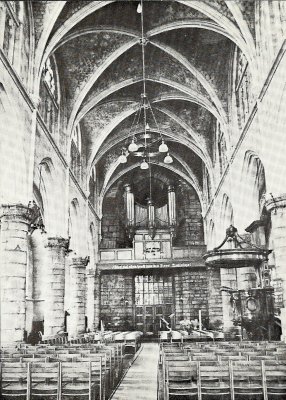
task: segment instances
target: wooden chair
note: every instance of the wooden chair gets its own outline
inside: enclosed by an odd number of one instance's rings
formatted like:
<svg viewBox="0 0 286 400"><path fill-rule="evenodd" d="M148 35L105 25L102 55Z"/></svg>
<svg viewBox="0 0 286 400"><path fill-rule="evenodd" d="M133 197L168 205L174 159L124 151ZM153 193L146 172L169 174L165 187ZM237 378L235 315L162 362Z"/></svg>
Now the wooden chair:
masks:
<svg viewBox="0 0 286 400"><path fill-rule="evenodd" d="M229 354L231 355L220 355L218 356L218 360L222 362L225 362L229 360L236 361L247 361L248 357L247 356L239 355L235 355Z"/></svg>
<svg viewBox="0 0 286 400"><path fill-rule="evenodd" d="M168 400L170 396L175 397L187 396L188 397L197 396L198 391L196 382L198 373L197 370L199 364L195 362L185 361L169 361L164 363L163 370L163 375L164 383L163 387L164 393L164 399Z"/></svg>
<svg viewBox="0 0 286 400"><path fill-rule="evenodd" d="M190 359L193 361L218 361L218 356L216 354L212 353L195 353L197 354L192 354L190 355Z"/></svg>
<svg viewBox="0 0 286 400"><path fill-rule="evenodd" d="M64 362L60 363L61 388L59 397L63 399L73 397L77 399L85 399L92 400L92 391L93 387L92 382L92 374L91 361L87 362L76 362L72 363L68 362Z"/></svg>
<svg viewBox="0 0 286 400"><path fill-rule="evenodd" d="M265 360L272 361L276 361L277 359L278 358L274 355L252 355L254 356L249 356L249 361L262 360L267 361Z"/></svg>
<svg viewBox="0 0 286 400"><path fill-rule="evenodd" d="M60 399L61 387L60 366L60 362L52 363L38 363L36 362L31 364L31 400L36 399L46 399L44 398L53 399Z"/></svg>
<svg viewBox="0 0 286 400"><path fill-rule="evenodd" d="M5 363L12 363L19 362L17 363L21 362L20 363L22 362L22 358L20 357L8 357L4 356L6 357L1 357L0 360L0 362Z"/></svg>
<svg viewBox="0 0 286 400"><path fill-rule="evenodd" d="M106 362L106 355L103 356L99 354L90 354L87 356L82 358L82 361L87 361L92 363L91 368L92 366L92 378L99 394L100 399L105 399L106 395L106 394L109 390L108 381L108 376Z"/></svg>
<svg viewBox="0 0 286 400"><path fill-rule="evenodd" d="M25 398L30 399L30 364L21 362L16 362L12 363L1 363L1 397L2 399Z"/></svg>
<svg viewBox="0 0 286 400"><path fill-rule="evenodd" d="M204 396L212 399L217 397L221 398L234 399L234 395L231 376L230 366L230 362L213 363L209 364L205 363L203 364L198 361L198 379L197 383L198 387L198 400L202 400Z"/></svg>
<svg viewBox="0 0 286 400"><path fill-rule="evenodd" d="M234 397L244 399L248 398L252 400L255 399L263 399L265 391L264 389L262 369L261 362L259 359L254 361L232 361L230 366L233 385Z"/></svg>
<svg viewBox="0 0 286 400"><path fill-rule="evenodd" d="M264 400L271 399L286 399L286 362L279 362L264 361L263 359L262 364L263 377L265 388L265 393Z"/></svg>

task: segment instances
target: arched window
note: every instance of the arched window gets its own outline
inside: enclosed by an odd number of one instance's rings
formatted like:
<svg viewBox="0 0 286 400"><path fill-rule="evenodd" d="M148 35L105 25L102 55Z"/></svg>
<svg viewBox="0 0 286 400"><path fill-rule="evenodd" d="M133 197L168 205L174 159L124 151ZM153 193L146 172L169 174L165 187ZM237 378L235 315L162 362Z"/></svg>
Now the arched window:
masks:
<svg viewBox="0 0 286 400"><path fill-rule="evenodd" d="M10 1L1 2L0 7L0 25L4 27L1 39L1 45L4 53L12 64L14 64L15 54L15 45L16 33L20 26L20 23L17 12L20 5L16 2Z"/></svg>
<svg viewBox="0 0 286 400"><path fill-rule="evenodd" d="M95 194L96 176L96 172L95 167L93 167L90 175L89 182L89 200L90 202L94 207L95 203Z"/></svg>
<svg viewBox="0 0 286 400"><path fill-rule="evenodd" d="M242 187L243 202L245 206L245 211L244 216L248 215L249 221L246 221L246 224L260 218L261 213L263 206L262 200L264 195L266 191L266 186L265 171L262 162L259 157L253 151L248 151L245 153L242 171L242 179L243 183Z"/></svg>
<svg viewBox="0 0 286 400"><path fill-rule="evenodd" d="M249 66L248 62L244 54L236 47L235 54L235 75L234 80L235 98L237 110L238 125L240 129L243 129L245 123L249 114L251 105L253 98L250 88L251 78Z"/></svg>
<svg viewBox="0 0 286 400"><path fill-rule="evenodd" d="M70 152L70 168L79 183L81 182L81 151L82 147L81 140L81 134L80 127L81 126L77 125L73 132L72 136Z"/></svg>
<svg viewBox="0 0 286 400"><path fill-rule="evenodd" d="M14 67L17 72L22 79L25 85L28 83L30 61L32 52L31 45L32 30L31 21L29 15L29 6L28 2L17 1L2 1L0 4L0 25L2 28L0 31L0 47L2 47L4 53Z"/></svg>
<svg viewBox="0 0 286 400"><path fill-rule="evenodd" d="M40 89L40 99L39 110L49 132L55 136L57 135L58 127L59 103L59 91L57 79L56 68L56 63L54 57L49 57L46 62L42 74Z"/></svg>
<svg viewBox="0 0 286 400"><path fill-rule="evenodd" d="M211 197L211 190L210 179L208 171L206 167L205 166L203 170L204 182L204 193L207 204L209 204Z"/></svg>
<svg viewBox="0 0 286 400"><path fill-rule="evenodd" d="M224 136L225 135L221 135L218 141L218 153L219 159L220 175L222 175L227 165L227 155L226 142Z"/></svg>
<svg viewBox="0 0 286 400"><path fill-rule="evenodd" d="M48 88L55 99L56 99L56 86L55 82L54 71L53 71L50 58L48 58L45 64L45 66L43 74L44 80Z"/></svg>

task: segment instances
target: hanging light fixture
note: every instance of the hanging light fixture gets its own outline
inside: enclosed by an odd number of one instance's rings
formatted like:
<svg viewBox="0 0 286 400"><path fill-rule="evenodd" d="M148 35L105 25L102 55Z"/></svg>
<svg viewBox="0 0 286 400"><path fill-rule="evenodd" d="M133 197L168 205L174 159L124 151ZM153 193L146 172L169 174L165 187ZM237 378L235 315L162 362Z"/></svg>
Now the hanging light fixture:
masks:
<svg viewBox="0 0 286 400"><path fill-rule="evenodd" d="M167 150L169 150L167 145L165 143L163 139L162 142L160 146L159 147L159 152L164 153L169 151Z"/></svg>
<svg viewBox="0 0 286 400"><path fill-rule="evenodd" d="M140 164L140 169L148 169L149 167L150 159L163 153L168 153L165 157L164 162L168 164L173 162L173 160L169 153L169 148L165 142L146 92L146 77L145 54L145 47L149 41L144 35L144 17L143 0L141 0L137 7L137 11L141 16L141 37L140 41L142 53L142 72L143 92L141 93L141 97L138 108L135 113L133 121L129 132L128 137L132 137L131 143L127 145L128 151L134 156L143 158ZM123 150L122 153L119 157L118 161L123 164L127 162L127 155ZM155 126L157 133L152 132L150 125L150 121L153 121ZM143 133L142 131L138 133L140 121L143 123ZM155 148L157 143L160 143L159 147Z"/></svg>
<svg viewBox="0 0 286 400"><path fill-rule="evenodd" d="M145 158L144 158L140 166L141 169L144 170L145 170L149 168L149 164L147 163Z"/></svg>
<svg viewBox="0 0 286 400"><path fill-rule="evenodd" d="M119 163L123 164L127 162L127 157L123 150L122 149L122 154L120 155L118 159Z"/></svg>
<svg viewBox="0 0 286 400"><path fill-rule="evenodd" d="M134 138L131 143L129 145L128 150L131 152L136 152L138 149L138 145L136 144Z"/></svg>
<svg viewBox="0 0 286 400"><path fill-rule="evenodd" d="M166 157L164 159L164 163L169 164L171 164L173 162L173 158L171 157L169 153L167 153Z"/></svg>

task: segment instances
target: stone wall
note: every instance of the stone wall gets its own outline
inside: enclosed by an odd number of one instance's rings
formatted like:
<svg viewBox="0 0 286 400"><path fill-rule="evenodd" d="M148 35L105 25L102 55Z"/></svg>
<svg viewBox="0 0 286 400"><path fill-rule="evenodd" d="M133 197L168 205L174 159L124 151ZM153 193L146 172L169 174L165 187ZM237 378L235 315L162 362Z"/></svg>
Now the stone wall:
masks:
<svg viewBox="0 0 286 400"><path fill-rule="evenodd" d="M194 189L181 181L180 184L176 189L177 213L177 218L178 226L176 230L176 237L174 241L174 246L182 246L199 245L204 243L203 223L201 213L201 206L197 195Z"/></svg>
<svg viewBox="0 0 286 400"><path fill-rule="evenodd" d="M106 198L104 202L103 208L102 227L102 235L101 248L115 248L122 247L125 240L125 234L124 227L121 221L123 220L124 216L124 208L123 197L118 196L114 198Z"/></svg>
<svg viewBox="0 0 286 400"><path fill-rule="evenodd" d="M128 272L123 274L122 273L102 274L101 277L101 298L100 317L104 324L106 329L125 330L131 329L133 325L133 274Z"/></svg>
<svg viewBox="0 0 286 400"><path fill-rule="evenodd" d="M134 327L133 315L134 289L134 277L133 272L129 272L123 273L120 272L116 273L106 273L101 275L101 300L100 315L105 324L105 328L122 329L129 329ZM208 304L207 275L206 270L202 269L191 270L185 269L174 270L174 302L176 317L176 327L179 328L179 322L185 318L192 319L198 318L200 309L202 312L203 325L207 327L208 321Z"/></svg>
<svg viewBox="0 0 286 400"><path fill-rule="evenodd" d="M199 318L199 310L202 310L202 316L203 326L208 325L208 300L207 275L205 270L201 269L193 270L177 270L174 274L175 301L176 319L176 328L179 328L179 322L185 318L190 319L190 320Z"/></svg>

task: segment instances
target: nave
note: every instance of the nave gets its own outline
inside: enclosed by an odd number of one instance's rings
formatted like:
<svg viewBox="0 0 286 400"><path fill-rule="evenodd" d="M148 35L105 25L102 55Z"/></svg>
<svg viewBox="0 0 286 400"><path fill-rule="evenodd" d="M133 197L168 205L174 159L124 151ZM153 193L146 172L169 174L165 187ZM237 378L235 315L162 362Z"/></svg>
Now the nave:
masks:
<svg viewBox="0 0 286 400"><path fill-rule="evenodd" d="M0 326L2 397L51 400L72 399L104 400L113 395L132 397L154 393L160 397L207 397L279 399L284 396L284 360L286 337L286 55L286 0L97 0L76 1L8 0L0 2ZM254 374L254 381L242 375L240 369ZM179 344L170 344L170 331Z"/></svg>
<svg viewBox="0 0 286 400"><path fill-rule="evenodd" d="M135 335L120 334L115 341L105 339L106 343L101 340L75 340L71 343L43 343L33 346L23 344L13 348L1 348L1 399L6 400L15 398L29 400L39 399L56 400L70 399L75 400L85 399L92 400L129 400L133 399L144 400L195 399L200 400L207 399L251 400L286 399L286 344L281 342L258 341L240 341L236 342L201 340L196 342L180 340L168 341L150 341L141 343Z"/></svg>

